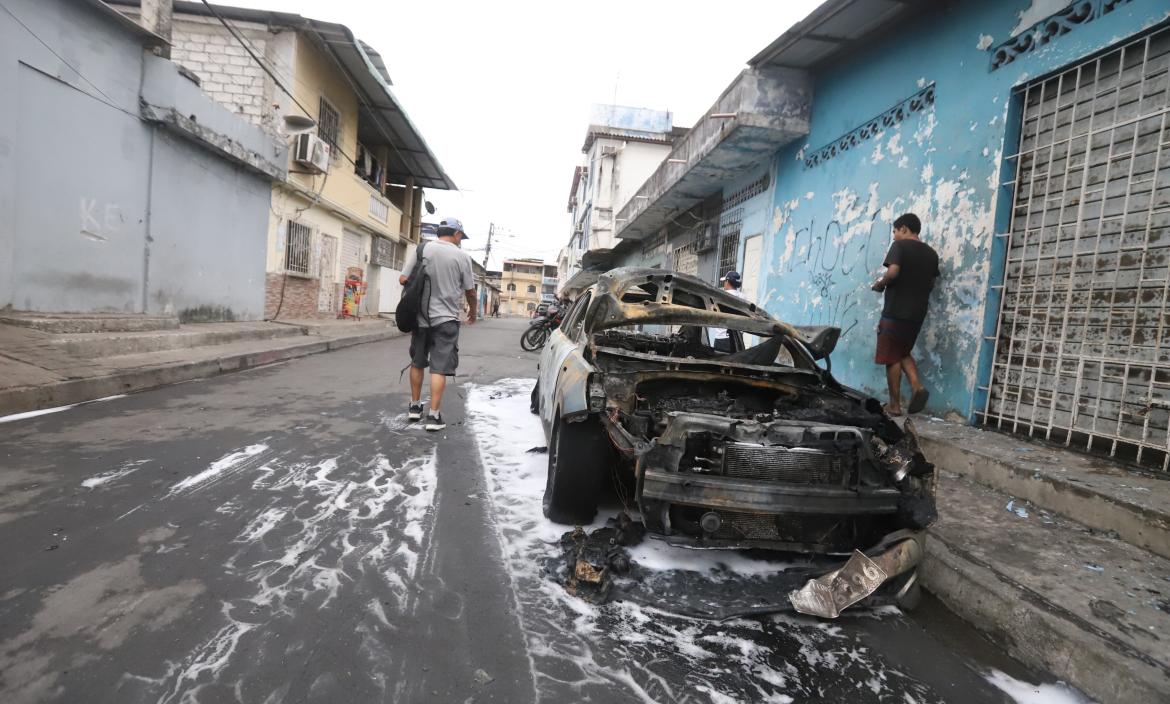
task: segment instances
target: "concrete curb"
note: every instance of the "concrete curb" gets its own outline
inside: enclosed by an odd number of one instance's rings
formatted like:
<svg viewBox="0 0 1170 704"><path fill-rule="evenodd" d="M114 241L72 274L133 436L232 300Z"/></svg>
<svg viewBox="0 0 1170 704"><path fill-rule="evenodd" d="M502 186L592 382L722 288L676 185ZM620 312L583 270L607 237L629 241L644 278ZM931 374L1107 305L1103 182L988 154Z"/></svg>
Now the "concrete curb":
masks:
<svg viewBox="0 0 1170 704"><path fill-rule="evenodd" d="M924 435L920 439L921 449L939 468L968 477L979 483L1063 515L1075 518L1077 522L1095 529L1116 532L1125 542L1170 559L1170 515L1121 500L1084 486L1076 484L1050 472L1040 472L1004 460L996 454L984 452L968 443L960 444Z"/></svg>
<svg viewBox="0 0 1170 704"><path fill-rule="evenodd" d="M1080 689L1104 704L1155 704L1165 702L1170 680L1165 665L1160 666L1151 658L1048 600L1042 595L1016 582L963 550L931 534L927 542L927 557L920 571L924 587L942 600L959 616L988 634L1014 657L1035 668L1047 671Z"/></svg>
<svg viewBox="0 0 1170 704"><path fill-rule="evenodd" d="M211 359L186 362L179 362L152 367L130 370L117 374L0 391L0 415L5 415L75 404L115 395L136 392L189 380L212 377L217 375L259 367L283 361L358 345L402 337L396 329L324 340L318 339L301 344L268 350L231 354ZM288 338L274 338L274 342L287 341Z"/></svg>

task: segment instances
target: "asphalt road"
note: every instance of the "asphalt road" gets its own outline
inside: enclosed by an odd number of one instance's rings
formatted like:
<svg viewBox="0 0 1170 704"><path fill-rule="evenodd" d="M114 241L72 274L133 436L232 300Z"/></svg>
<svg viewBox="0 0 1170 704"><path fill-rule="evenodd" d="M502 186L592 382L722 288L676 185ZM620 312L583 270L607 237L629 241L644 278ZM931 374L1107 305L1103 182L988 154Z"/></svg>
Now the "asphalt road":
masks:
<svg viewBox="0 0 1170 704"><path fill-rule="evenodd" d="M631 604L585 605L566 595L543 564L555 558L557 546L525 537L545 529L521 486L509 501L511 476L533 478L530 427L511 424L517 394L535 373L536 356L518 348L524 320L492 320L463 330L460 374L445 403L447 431L427 435L403 419L408 391L399 374L407 359L405 339L366 345L247 372L182 384L0 425L0 702L214 702L711 701L1012 702L989 678L1037 680L928 597L915 615L859 613L831 624L787 616L715 624ZM658 577L669 588L677 574L666 568Z"/></svg>

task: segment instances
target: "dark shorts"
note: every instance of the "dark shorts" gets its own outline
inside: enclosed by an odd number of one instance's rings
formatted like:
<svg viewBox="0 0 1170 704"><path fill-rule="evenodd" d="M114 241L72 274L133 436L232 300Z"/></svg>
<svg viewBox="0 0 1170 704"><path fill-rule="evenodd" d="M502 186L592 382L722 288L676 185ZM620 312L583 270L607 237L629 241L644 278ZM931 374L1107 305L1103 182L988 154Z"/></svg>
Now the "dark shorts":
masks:
<svg viewBox="0 0 1170 704"><path fill-rule="evenodd" d="M454 377L458 364L458 340L460 325L458 321L448 321L432 327L418 327L412 334L410 349L411 366L418 368L430 368L431 373Z"/></svg>
<svg viewBox="0 0 1170 704"><path fill-rule="evenodd" d="M883 365L893 365L910 355L922 326L922 322L915 322L883 317L878 322L875 363Z"/></svg>

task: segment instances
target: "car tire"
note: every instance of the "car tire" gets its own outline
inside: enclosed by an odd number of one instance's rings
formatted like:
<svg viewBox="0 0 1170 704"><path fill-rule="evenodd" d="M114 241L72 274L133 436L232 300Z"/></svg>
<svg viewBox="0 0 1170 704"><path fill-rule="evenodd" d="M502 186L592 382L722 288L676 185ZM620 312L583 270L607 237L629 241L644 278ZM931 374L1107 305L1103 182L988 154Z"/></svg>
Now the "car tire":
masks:
<svg viewBox="0 0 1170 704"><path fill-rule="evenodd" d="M548 452L548 472L543 501L543 514L552 522L569 525L581 525L591 522L597 510L601 478L611 458L607 441L599 424L594 418L572 423L565 422L559 415L555 419Z"/></svg>

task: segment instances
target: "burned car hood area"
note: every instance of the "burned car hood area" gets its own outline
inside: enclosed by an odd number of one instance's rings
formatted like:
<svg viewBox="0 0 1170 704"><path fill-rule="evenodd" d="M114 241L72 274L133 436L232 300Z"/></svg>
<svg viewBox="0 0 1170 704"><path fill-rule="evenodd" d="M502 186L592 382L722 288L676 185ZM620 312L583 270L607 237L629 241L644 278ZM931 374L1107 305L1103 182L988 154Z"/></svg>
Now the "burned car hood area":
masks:
<svg viewBox="0 0 1170 704"><path fill-rule="evenodd" d="M882 587L904 594L912 585L923 550L923 532L935 519L935 468L923 457L911 422L895 423L875 399L843 386L813 360L828 354L813 343L814 335L768 316L754 304L688 276L658 270L618 269L601 276L579 318L581 365L563 364L556 393L585 393L582 411L554 422L572 425L583 422L602 431L612 449L607 448L648 533L672 543L701 548L768 549L836 559L838 566L789 596L796 610L829 617ZM731 341L711 345L712 332Z"/></svg>

